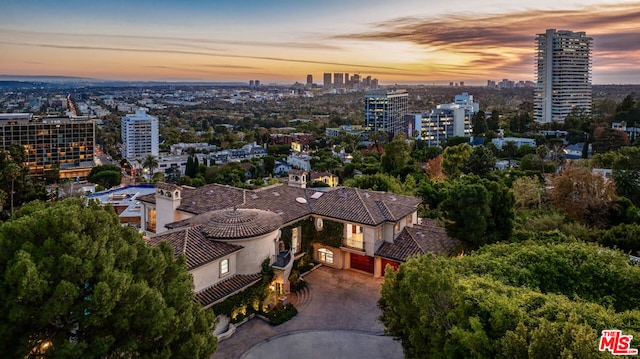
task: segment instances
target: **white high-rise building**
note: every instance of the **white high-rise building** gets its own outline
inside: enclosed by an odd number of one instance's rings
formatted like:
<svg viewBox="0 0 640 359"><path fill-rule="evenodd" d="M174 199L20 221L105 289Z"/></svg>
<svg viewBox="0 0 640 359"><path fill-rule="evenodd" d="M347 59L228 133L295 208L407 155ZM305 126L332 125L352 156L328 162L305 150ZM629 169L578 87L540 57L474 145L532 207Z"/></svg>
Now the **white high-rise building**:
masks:
<svg viewBox="0 0 640 359"><path fill-rule="evenodd" d="M123 159L131 159L142 158L150 154L157 157L159 153L159 133L158 118L147 114L145 109L136 109L135 114L129 114L121 119L121 138L123 143L122 152Z"/></svg>
<svg viewBox="0 0 640 359"><path fill-rule="evenodd" d="M453 103L443 104L437 105L437 109L420 114L409 114L405 116L407 131L407 135L427 142L429 146L438 145L442 145L447 138L453 136L459 136L470 137L472 133L472 117L479 109L479 103L473 101L473 96L465 92L460 95L456 95Z"/></svg>
<svg viewBox="0 0 640 359"><path fill-rule="evenodd" d="M562 30L549 29L543 34L538 34L536 38L537 46L537 82L534 94L534 115L536 122L547 123L554 121L564 121L566 117L575 107L588 113L591 111L592 96L591 71L591 60L590 56L592 43L592 38L586 36L585 32L577 32Z"/></svg>

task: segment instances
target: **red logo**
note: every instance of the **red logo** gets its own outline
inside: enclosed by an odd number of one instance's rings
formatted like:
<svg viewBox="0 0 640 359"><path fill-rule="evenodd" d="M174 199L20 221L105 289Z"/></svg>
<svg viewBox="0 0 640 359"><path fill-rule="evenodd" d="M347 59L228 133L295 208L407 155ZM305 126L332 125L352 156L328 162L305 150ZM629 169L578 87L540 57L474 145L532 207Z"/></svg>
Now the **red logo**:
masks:
<svg viewBox="0 0 640 359"><path fill-rule="evenodd" d="M630 347L633 336L631 335L623 335L621 330L603 330L600 339L599 350L604 351L608 350L614 355L638 355L638 350Z"/></svg>

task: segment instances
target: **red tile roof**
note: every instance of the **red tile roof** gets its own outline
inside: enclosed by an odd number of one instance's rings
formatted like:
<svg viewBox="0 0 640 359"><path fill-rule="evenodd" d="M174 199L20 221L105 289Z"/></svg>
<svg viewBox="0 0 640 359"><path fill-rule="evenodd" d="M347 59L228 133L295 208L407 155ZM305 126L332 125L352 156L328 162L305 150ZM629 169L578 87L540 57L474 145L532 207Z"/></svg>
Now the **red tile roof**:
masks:
<svg viewBox="0 0 640 359"><path fill-rule="evenodd" d="M199 226L194 227L177 229L162 233L149 239L148 243L153 246L157 246L162 242L166 242L173 248L175 257L184 254L186 258L188 271L238 251L242 249L242 246L221 242L213 241L205 237L201 232Z"/></svg>
<svg viewBox="0 0 640 359"><path fill-rule="evenodd" d="M415 225L412 227L405 227L397 236L393 243L384 242L374 255L381 257L402 262L406 262L410 256L419 255L423 255L429 253L448 256L454 254L458 251L461 245L460 241L448 236L445 228L421 225Z"/></svg>
<svg viewBox="0 0 640 359"><path fill-rule="evenodd" d="M421 202L420 198L384 192L365 190L347 187L327 188L322 191L311 188L299 188L280 184L261 188L256 190L248 190L216 184L211 184L195 189L183 186L181 203L177 210L195 214L200 214L215 210L233 208L250 208L271 211L281 216L284 224L301 219L309 215L315 214L340 220L372 226L377 226L386 221L393 222L416 211L417 207ZM141 201L155 203L155 194L140 197Z"/></svg>
<svg viewBox="0 0 640 359"><path fill-rule="evenodd" d="M279 229L283 222L281 217L276 213L264 210L239 208L212 211L201 214L181 221L168 224L166 228L175 228L189 226L197 226L200 233L212 240L222 240L251 238L270 233Z"/></svg>
<svg viewBox="0 0 640 359"><path fill-rule="evenodd" d="M261 274L257 273L258 274L244 275L235 275L199 292L195 294L195 299L205 308L222 300L229 296L245 289L261 280Z"/></svg>

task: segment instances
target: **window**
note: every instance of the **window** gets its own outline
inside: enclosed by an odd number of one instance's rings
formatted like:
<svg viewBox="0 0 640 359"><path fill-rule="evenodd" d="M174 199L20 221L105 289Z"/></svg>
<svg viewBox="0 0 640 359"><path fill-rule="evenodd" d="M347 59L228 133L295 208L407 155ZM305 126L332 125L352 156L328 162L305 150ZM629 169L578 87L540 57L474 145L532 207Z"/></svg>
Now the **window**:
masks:
<svg viewBox="0 0 640 359"><path fill-rule="evenodd" d="M228 274L229 270L229 259L223 259L220 263L220 276L224 276L224 275Z"/></svg>
<svg viewBox="0 0 640 359"><path fill-rule="evenodd" d="M291 247L291 251L293 254L297 254L298 252L302 250L301 245L300 235L300 231L299 227L296 227L292 229Z"/></svg>
<svg viewBox="0 0 640 359"><path fill-rule="evenodd" d="M406 217L406 221L407 225L412 224L412 216L411 214Z"/></svg>
<svg viewBox="0 0 640 359"><path fill-rule="evenodd" d="M400 222L396 222L394 228L394 233L398 233L400 230Z"/></svg>
<svg viewBox="0 0 640 359"><path fill-rule="evenodd" d="M377 227L376 230L376 240L378 241L382 240L382 229L381 227Z"/></svg>
<svg viewBox="0 0 640 359"><path fill-rule="evenodd" d="M318 250L319 258L320 261L332 264L333 262L333 254L330 250L323 248L322 248Z"/></svg>

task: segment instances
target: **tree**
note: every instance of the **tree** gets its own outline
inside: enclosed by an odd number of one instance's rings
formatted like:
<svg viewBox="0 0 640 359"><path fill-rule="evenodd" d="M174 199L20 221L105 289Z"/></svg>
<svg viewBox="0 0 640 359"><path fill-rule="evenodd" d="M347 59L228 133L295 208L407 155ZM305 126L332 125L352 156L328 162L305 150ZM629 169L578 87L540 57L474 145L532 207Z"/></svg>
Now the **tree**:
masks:
<svg viewBox="0 0 640 359"><path fill-rule="evenodd" d="M102 166L97 166L92 169L87 178L89 182L93 183L98 184L108 189L115 186L120 185L122 178L121 168L117 166L113 165L100 165Z"/></svg>
<svg viewBox="0 0 640 359"><path fill-rule="evenodd" d="M518 148L517 144L512 141L508 141L503 144L502 151L503 155L508 158L508 166L511 167L511 161L513 157L517 154Z"/></svg>
<svg viewBox="0 0 640 359"><path fill-rule="evenodd" d="M513 191L516 206L521 209L527 209L540 208L542 202L543 188L538 179L534 177L519 177L512 183L512 193Z"/></svg>
<svg viewBox="0 0 640 359"><path fill-rule="evenodd" d="M401 340L405 358L596 358L601 356L596 342L602 328L614 327L635 336L640 330L640 311L634 310L638 305L638 294L628 293L627 289L638 291L640 268L628 264L628 256L622 253L583 243L551 244L528 241L523 243L489 245L476 252L450 259L428 255L413 258L400 266L397 272L390 270L386 273L378 304L382 312L381 319L388 333Z"/></svg>
<svg viewBox="0 0 640 359"><path fill-rule="evenodd" d="M480 136L485 133L488 129L488 125L486 119L485 112L481 110L480 110L473 115L472 120L472 127L473 135L476 136Z"/></svg>
<svg viewBox="0 0 640 359"><path fill-rule="evenodd" d="M401 169L407 165L410 159L411 146L407 143L405 134L397 134L390 143L385 146L385 152L381 158L381 164L385 172L390 173Z"/></svg>
<svg viewBox="0 0 640 359"><path fill-rule="evenodd" d="M214 320L210 311L204 311L193 299L193 280L187 271L184 255L175 260L172 248L165 244L155 248L150 246L131 228L120 226L118 217L112 209L79 199L69 199L51 204L33 202L25 206L11 219L0 226L0 271L5 274L0 278L0 352L10 357L47 357L58 358L153 357L208 358L216 348L216 341L212 334Z"/></svg>
<svg viewBox="0 0 640 359"><path fill-rule="evenodd" d="M462 241L472 248L477 248L483 245L509 239L513 228L514 213L513 208L515 200L513 195L507 187L497 182L491 181L474 176L468 176L455 182L449 193L448 197L441 203L439 208L443 214L447 234Z"/></svg>
<svg viewBox="0 0 640 359"><path fill-rule="evenodd" d="M263 159L264 172L268 175L272 175L275 167L275 158L271 156L264 156Z"/></svg>
<svg viewBox="0 0 640 359"><path fill-rule="evenodd" d="M464 172L467 174L475 174L481 177L486 176L489 172L493 170L496 164L496 158L490 150L483 146L478 146L473 148L473 150L464 165Z"/></svg>
<svg viewBox="0 0 640 359"><path fill-rule="evenodd" d="M601 175L592 173L589 168L573 166L566 166L561 174L552 180L552 189L550 195L551 199L557 208L561 209L571 217L588 225L592 225L596 227L606 225L606 220L607 214L615 204L617 198L613 181L609 181Z"/></svg>
<svg viewBox="0 0 640 359"><path fill-rule="evenodd" d="M621 148L621 147L629 145L629 140L628 136L625 132L615 129L607 127L599 127L594 129L593 138L594 136L592 147L593 145L593 152L597 154L598 153L603 153Z"/></svg>
<svg viewBox="0 0 640 359"><path fill-rule="evenodd" d="M616 152L611 152L606 154L613 158L609 167L612 168L612 178L614 179L616 187L616 194L623 196L631 200L636 206L640 205L640 148L636 147L622 147Z"/></svg>
<svg viewBox="0 0 640 359"><path fill-rule="evenodd" d="M24 164L26 160L22 146L11 145L8 151L0 151L0 193L4 193L6 196L3 202L8 200L9 207L14 209L27 202L38 199L41 200L47 200L49 196L42 182L35 180L29 174L29 170Z"/></svg>
<svg viewBox="0 0 640 359"><path fill-rule="evenodd" d="M474 149L468 144L465 143L454 146L446 148L443 153L442 168L445 175L450 178L455 178L459 177L462 173L463 166L468 160L470 156Z"/></svg>
<svg viewBox="0 0 640 359"><path fill-rule="evenodd" d="M446 179L446 177L443 172L442 167L442 155L438 155L437 157L428 160L425 167L425 171L430 179L433 181L438 181Z"/></svg>
<svg viewBox="0 0 640 359"><path fill-rule="evenodd" d="M144 159L142 165L143 167L148 169L150 173L149 178L153 174L154 170L154 169L158 167L158 161L156 157L151 154L148 154Z"/></svg>
<svg viewBox="0 0 640 359"><path fill-rule="evenodd" d="M544 161L549 152L548 148L544 145L540 145L536 147L536 154L541 163L541 171L543 175L544 173Z"/></svg>
<svg viewBox="0 0 640 359"><path fill-rule="evenodd" d="M21 167L14 163L9 163L4 170L4 175L8 178L11 183L10 196L10 213L13 214L14 212L14 204L15 184L15 180L18 179L21 174Z"/></svg>

